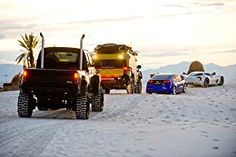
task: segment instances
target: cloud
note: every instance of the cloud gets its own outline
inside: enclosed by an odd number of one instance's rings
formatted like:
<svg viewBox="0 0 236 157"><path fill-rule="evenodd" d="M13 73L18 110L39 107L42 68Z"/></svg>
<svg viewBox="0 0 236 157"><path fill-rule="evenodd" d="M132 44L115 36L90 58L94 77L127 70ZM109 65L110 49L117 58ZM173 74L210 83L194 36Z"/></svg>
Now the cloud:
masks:
<svg viewBox="0 0 236 157"><path fill-rule="evenodd" d="M0 40L5 39L9 39L16 38L19 34L27 32L34 32L34 30L36 30L39 25L35 24L25 24L24 20L17 20L19 21L13 20L0 20L1 25L0 26L0 31L1 29L0 36Z"/></svg>
<svg viewBox="0 0 236 157"><path fill-rule="evenodd" d="M184 5L170 4L163 4L165 5L160 5L164 7L169 7L182 8L190 8L188 6Z"/></svg>
<svg viewBox="0 0 236 157"><path fill-rule="evenodd" d="M23 29L32 29L36 27L38 25L34 24L21 24L24 23L24 22L20 20L21 21L9 20L1 20L0 23L1 23L0 27L1 31L13 30L18 29L16 30Z"/></svg>
<svg viewBox="0 0 236 157"><path fill-rule="evenodd" d="M143 17L141 16L130 16L132 17L127 17L113 18L109 18L99 19L91 20L79 21L75 21L63 23L57 23L60 24L86 24L97 23L112 22L128 21L133 20L140 19Z"/></svg>
<svg viewBox="0 0 236 157"><path fill-rule="evenodd" d="M1 10L4 10L12 9L16 6L14 4L6 3L0 3L0 6Z"/></svg>
<svg viewBox="0 0 236 157"><path fill-rule="evenodd" d="M193 3L196 5L202 7L200 6L206 7L210 6L210 7L214 6L215 7L220 7L226 5L222 2L195 2L197 3Z"/></svg>
<svg viewBox="0 0 236 157"><path fill-rule="evenodd" d="M1 33L0 36L0 40L3 39L7 38L6 37L6 35Z"/></svg>
<svg viewBox="0 0 236 157"><path fill-rule="evenodd" d="M146 52L148 53L144 52L139 55L141 55L145 57L168 57L179 56L188 55L188 53L184 52Z"/></svg>
<svg viewBox="0 0 236 157"><path fill-rule="evenodd" d="M195 13L200 13L198 12L192 12L188 11L190 12L177 13L169 14L164 14L160 16L166 16L169 17L167 16L171 17L180 16L191 15Z"/></svg>
<svg viewBox="0 0 236 157"><path fill-rule="evenodd" d="M21 53L17 52L19 53L12 51L0 51L0 57L1 55L0 61L1 65L3 63L15 63L15 61L16 57Z"/></svg>
<svg viewBox="0 0 236 157"><path fill-rule="evenodd" d="M230 49L228 50L213 51L208 52L210 53L215 53L219 54L230 53L236 53L236 49Z"/></svg>

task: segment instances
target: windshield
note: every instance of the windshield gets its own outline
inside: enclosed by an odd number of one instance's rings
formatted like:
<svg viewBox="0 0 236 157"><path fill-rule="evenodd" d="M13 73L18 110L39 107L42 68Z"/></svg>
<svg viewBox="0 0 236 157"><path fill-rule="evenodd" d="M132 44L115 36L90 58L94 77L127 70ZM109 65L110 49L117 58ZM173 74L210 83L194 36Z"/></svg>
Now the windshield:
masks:
<svg viewBox="0 0 236 157"><path fill-rule="evenodd" d="M171 79L173 75L156 75L151 78L154 80L170 80Z"/></svg>
<svg viewBox="0 0 236 157"><path fill-rule="evenodd" d="M44 68L47 69L55 69L72 70L77 70L79 69L80 55L80 49L75 48L63 47L48 47L44 49ZM83 60L82 69L84 70L88 70L88 65L87 58L84 52L83 53ZM41 51L38 57L36 67L39 68L41 67Z"/></svg>
<svg viewBox="0 0 236 157"><path fill-rule="evenodd" d="M52 51L50 52L45 53L45 59L44 64L45 68L50 69L78 69L79 67L79 53L73 52L61 52L59 51L57 52Z"/></svg>
<svg viewBox="0 0 236 157"><path fill-rule="evenodd" d="M95 60L95 66L98 67L122 67L127 65L126 62L126 60Z"/></svg>

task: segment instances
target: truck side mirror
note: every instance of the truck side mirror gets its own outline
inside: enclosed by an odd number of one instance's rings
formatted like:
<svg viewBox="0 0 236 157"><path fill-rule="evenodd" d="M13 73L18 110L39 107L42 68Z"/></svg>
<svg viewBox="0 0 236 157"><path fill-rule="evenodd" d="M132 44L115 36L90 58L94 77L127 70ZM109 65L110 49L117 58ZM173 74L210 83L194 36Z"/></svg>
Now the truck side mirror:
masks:
<svg viewBox="0 0 236 157"><path fill-rule="evenodd" d="M216 75L216 72L213 72L212 75Z"/></svg>

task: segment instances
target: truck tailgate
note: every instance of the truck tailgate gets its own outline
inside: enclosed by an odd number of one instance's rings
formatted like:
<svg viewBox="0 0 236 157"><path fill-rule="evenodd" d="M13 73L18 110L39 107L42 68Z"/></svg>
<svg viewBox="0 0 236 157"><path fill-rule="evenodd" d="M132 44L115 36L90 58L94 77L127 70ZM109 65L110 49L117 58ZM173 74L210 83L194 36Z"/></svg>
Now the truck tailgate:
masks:
<svg viewBox="0 0 236 157"><path fill-rule="evenodd" d="M99 73L101 76L102 77L114 77L112 78L117 77L121 77L124 73L123 67L122 69L99 69Z"/></svg>
<svg viewBox="0 0 236 157"><path fill-rule="evenodd" d="M73 83L74 85L74 73L78 71L74 70L64 70L46 69L26 69L27 73L27 75L24 80L23 84L25 85L23 86L31 86L50 87L62 87L71 86Z"/></svg>

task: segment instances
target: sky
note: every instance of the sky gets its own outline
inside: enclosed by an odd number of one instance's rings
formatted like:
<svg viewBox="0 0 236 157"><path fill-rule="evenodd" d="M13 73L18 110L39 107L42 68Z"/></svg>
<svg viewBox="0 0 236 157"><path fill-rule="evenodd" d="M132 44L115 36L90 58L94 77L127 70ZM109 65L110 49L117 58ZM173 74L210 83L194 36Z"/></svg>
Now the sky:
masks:
<svg viewBox="0 0 236 157"><path fill-rule="evenodd" d="M236 64L236 0L115 0L64 0L56 1L42 0L38 1L26 0L0 0L0 64L5 63L15 63L15 58L20 54L22 49L17 42L21 34L27 33L28 34L33 33L39 36L40 31L44 33L46 46L64 46L79 47L79 41L82 34L86 35L84 42L84 48L92 52L95 47L99 44L110 43L125 44L133 47L139 54L138 61L144 69L155 68L184 61L193 61L198 60L204 64L213 63L223 66ZM36 57L40 48L35 50Z"/></svg>

